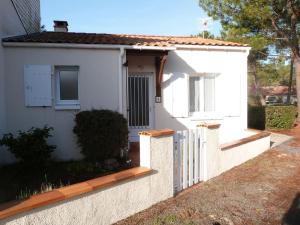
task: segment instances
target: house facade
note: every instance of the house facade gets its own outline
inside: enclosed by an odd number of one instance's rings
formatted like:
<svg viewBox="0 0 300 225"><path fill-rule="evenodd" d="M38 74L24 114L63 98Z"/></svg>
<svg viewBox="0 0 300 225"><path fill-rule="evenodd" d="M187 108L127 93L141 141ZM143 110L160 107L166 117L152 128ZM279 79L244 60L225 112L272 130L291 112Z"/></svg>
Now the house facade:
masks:
<svg viewBox="0 0 300 225"><path fill-rule="evenodd" d="M18 35L24 35L40 31L40 4L39 0L0 0L0 37L1 39L6 37ZM7 110L6 110L5 87L5 50L1 44L0 47L0 136L7 131L6 116Z"/></svg>
<svg viewBox="0 0 300 225"><path fill-rule="evenodd" d="M72 33L68 31L66 21L55 21L55 27L56 31L36 33L23 36L10 37L2 39L2 45L4 49L4 75L5 97L4 101L5 109L6 132L15 132L19 130L26 130L33 127L53 126L55 135L49 140L57 146L56 157L64 160L81 158L80 151L76 143L76 138L72 131L74 124L74 117L79 111L94 109L110 109L120 112L127 118L130 131L130 142L138 142L138 132L145 130L168 128L176 130L182 130L194 128L201 123L217 122L221 124L222 142L235 138L243 130L247 128L247 58L249 51L249 47L236 43L190 37L102 34ZM1 151L1 163L9 163L13 158Z"/></svg>

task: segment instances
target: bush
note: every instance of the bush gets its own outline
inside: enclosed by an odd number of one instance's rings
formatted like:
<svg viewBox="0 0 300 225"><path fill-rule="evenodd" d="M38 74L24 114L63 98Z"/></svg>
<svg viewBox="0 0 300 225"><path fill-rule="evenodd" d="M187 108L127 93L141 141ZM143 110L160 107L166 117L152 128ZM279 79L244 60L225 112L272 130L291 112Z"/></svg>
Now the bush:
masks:
<svg viewBox="0 0 300 225"><path fill-rule="evenodd" d="M17 137L10 133L4 134L2 139L0 139L0 145L8 146L8 151L10 152L18 159L23 163L30 165L39 165L48 161L51 159L51 154L56 147L52 145L47 145L47 138L53 136L49 133L54 129L46 126L42 129L38 128L32 128L26 132L19 131Z"/></svg>
<svg viewBox="0 0 300 225"><path fill-rule="evenodd" d="M92 161L96 161L100 162L110 158L119 158L122 150L128 148L128 126L127 121L122 115L117 112L112 111L108 110L93 110L89 111L83 111L77 114L75 120L76 125L73 130L76 135L78 139L77 141L81 149L81 153L85 156L87 160Z"/></svg>
<svg viewBox="0 0 300 225"><path fill-rule="evenodd" d="M264 130L265 128L265 107L263 106L252 106L248 105L248 127L251 128L255 129Z"/></svg>
<svg viewBox="0 0 300 225"><path fill-rule="evenodd" d="M290 129L293 127L296 117L297 113L297 109L296 107L291 105L286 105L288 106L267 106L266 109L266 128L269 129Z"/></svg>

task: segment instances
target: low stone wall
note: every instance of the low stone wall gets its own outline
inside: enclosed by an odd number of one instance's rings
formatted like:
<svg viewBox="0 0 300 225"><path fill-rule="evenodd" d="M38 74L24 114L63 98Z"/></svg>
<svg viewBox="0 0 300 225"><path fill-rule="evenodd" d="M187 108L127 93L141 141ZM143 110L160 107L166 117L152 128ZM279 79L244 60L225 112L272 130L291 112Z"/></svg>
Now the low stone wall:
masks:
<svg viewBox="0 0 300 225"><path fill-rule="evenodd" d="M99 178L59 189L43 194L34 196L29 199L0 211L0 224L14 225L75 224L104 225L111 224L143 210L158 202L165 200L173 196L173 131L169 130L150 132L141 134L141 167Z"/></svg>

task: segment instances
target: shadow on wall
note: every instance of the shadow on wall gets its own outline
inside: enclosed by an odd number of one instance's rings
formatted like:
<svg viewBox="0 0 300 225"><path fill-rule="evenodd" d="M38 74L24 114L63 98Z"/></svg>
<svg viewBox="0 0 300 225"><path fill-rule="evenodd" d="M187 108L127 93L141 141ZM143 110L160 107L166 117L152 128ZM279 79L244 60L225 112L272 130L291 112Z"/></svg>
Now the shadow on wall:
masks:
<svg viewBox="0 0 300 225"><path fill-rule="evenodd" d="M285 214L282 220L282 225L299 225L300 223L300 193L298 193L294 199L289 209Z"/></svg>
<svg viewBox="0 0 300 225"><path fill-rule="evenodd" d="M183 92L188 92L187 84L185 85L181 82L187 82L185 74L196 74L197 70L190 65L182 58L174 52L170 52L167 61L165 68L165 75L164 79L162 83L163 93L162 103L156 104L156 129L169 128L175 130L185 130L189 128L189 122L183 123L181 121L187 118L188 112L188 99L184 98L188 96L188 93L184 94ZM173 110L177 110L176 112ZM185 113L181 112L185 111ZM167 75L170 74L170 76Z"/></svg>

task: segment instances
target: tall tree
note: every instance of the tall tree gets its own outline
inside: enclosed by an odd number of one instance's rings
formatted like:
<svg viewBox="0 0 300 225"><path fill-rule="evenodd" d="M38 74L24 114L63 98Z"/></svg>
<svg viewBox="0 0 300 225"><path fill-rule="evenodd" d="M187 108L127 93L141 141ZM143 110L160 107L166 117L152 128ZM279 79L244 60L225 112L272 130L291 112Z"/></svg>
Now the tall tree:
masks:
<svg viewBox="0 0 300 225"><path fill-rule="evenodd" d="M232 29L243 30L243 34L245 38L259 35L270 40L281 40L285 47L290 49L294 63L295 71L298 105L298 121L300 121L300 50L299 46L300 32L300 0L222 0L199 0L200 5L208 14L210 16L220 21L224 30L228 30Z"/></svg>

